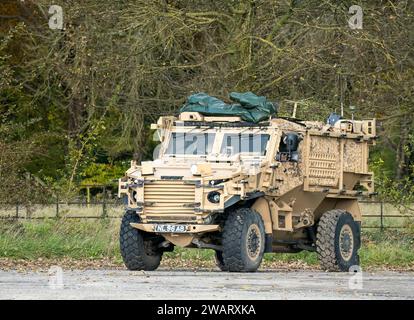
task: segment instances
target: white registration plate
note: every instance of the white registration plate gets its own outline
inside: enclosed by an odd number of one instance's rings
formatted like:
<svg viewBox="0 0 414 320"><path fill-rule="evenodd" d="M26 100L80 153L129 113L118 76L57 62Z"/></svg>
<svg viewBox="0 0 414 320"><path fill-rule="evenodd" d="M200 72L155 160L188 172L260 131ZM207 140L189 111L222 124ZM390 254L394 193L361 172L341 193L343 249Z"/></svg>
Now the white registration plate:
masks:
<svg viewBox="0 0 414 320"><path fill-rule="evenodd" d="M154 232L165 233L183 233L187 232L187 226L185 225L179 225L161 224L156 224L154 227Z"/></svg>

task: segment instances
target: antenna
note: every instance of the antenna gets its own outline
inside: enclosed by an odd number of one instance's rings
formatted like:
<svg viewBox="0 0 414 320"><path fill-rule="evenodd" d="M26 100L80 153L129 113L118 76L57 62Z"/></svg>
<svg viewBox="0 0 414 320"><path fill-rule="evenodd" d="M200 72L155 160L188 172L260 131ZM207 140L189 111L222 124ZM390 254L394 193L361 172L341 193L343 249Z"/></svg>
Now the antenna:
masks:
<svg viewBox="0 0 414 320"><path fill-rule="evenodd" d="M344 115L343 98L343 88L342 79L339 75L340 79L340 102L341 114L342 119Z"/></svg>
<svg viewBox="0 0 414 320"><path fill-rule="evenodd" d="M298 104L296 100L294 103L294 107L293 111L292 118L296 118L297 104Z"/></svg>
<svg viewBox="0 0 414 320"><path fill-rule="evenodd" d="M291 102L293 105L292 118L296 118L297 111L298 107L299 104L303 104L306 99L304 100L285 100L285 102L290 104Z"/></svg>
<svg viewBox="0 0 414 320"><path fill-rule="evenodd" d="M354 106L349 106L350 112L351 110L352 117L352 121L354 121L354 113L356 109L356 107Z"/></svg>

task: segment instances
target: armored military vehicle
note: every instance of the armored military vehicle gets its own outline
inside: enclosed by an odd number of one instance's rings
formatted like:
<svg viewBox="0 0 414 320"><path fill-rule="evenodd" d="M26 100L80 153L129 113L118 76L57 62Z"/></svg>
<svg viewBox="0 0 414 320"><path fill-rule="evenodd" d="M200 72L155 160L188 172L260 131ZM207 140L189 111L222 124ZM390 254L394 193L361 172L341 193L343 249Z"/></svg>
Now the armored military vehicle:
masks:
<svg viewBox="0 0 414 320"><path fill-rule="evenodd" d="M331 271L348 271L350 267L359 264L361 213L358 204L358 198L373 195L373 175L368 169L369 146L376 142L375 119L361 121L332 118L326 123L268 116L265 121L252 122L243 120L243 116L235 116L184 111L176 117L170 116L162 117L151 127L159 133L161 144L158 158L153 161L144 161L139 165L134 161L124 177L119 180L119 196L125 199L126 211L121 224L120 237L121 253L126 266L129 270L155 270L159 265L164 251L173 251L175 247L214 249L217 266L223 271L240 272L249 272L257 270L265 253L295 253L303 250L316 251L323 269Z"/></svg>

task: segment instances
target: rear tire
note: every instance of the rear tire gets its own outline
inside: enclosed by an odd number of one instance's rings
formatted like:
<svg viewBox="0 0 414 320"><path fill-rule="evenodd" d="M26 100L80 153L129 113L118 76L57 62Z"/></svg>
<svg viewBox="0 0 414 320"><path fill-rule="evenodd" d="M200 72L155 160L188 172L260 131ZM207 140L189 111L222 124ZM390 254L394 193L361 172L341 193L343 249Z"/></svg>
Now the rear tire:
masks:
<svg viewBox="0 0 414 320"><path fill-rule="evenodd" d="M223 260L226 271L237 272L253 272L258 269L263 258L265 246L265 232L263 220L257 212L248 208L240 208L240 209L230 212L224 225L223 236Z"/></svg>
<svg viewBox="0 0 414 320"><path fill-rule="evenodd" d="M359 260L358 251L360 247L360 225L356 222L354 220L351 214L344 210L338 209L328 211L321 216L317 230L317 235L316 248L321 267L325 270L330 271L338 271L345 272L349 271L350 267L355 265L359 265Z"/></svg>
<svg viewBox="0 0 414 320"><path fill-rule="evenodd" d="M162 251L157 250L155 241L147 238L145 233L131 226L130 223L139 223L139 216L134 212L126 212L122 220L120 231L120 250L125 266L130 270L142 270L149 271L157 269L160 263L162 256Z"/></svg>

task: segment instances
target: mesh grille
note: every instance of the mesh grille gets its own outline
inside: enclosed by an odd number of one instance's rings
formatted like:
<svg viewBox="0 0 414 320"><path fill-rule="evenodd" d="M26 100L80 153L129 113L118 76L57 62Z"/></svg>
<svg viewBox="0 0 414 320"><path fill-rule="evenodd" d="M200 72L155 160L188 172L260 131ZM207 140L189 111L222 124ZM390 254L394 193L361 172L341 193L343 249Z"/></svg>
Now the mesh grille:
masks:
<svg viewBox="0 0 414 320"><path fill-rule="evenodd" d="M195 186L192 184L186 184L181 181L168 181L164 180L144 184L144 202L145 204L144 211L147 221L174 222L183 222L196 220L196 217L194 213L195 191Z"/></svg>

